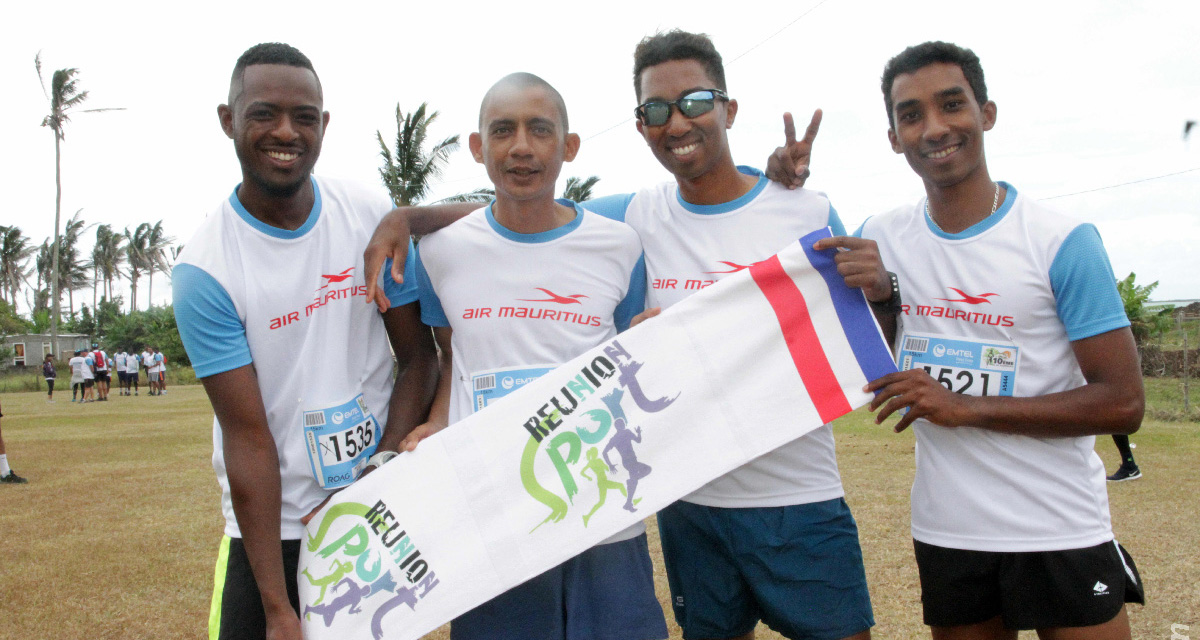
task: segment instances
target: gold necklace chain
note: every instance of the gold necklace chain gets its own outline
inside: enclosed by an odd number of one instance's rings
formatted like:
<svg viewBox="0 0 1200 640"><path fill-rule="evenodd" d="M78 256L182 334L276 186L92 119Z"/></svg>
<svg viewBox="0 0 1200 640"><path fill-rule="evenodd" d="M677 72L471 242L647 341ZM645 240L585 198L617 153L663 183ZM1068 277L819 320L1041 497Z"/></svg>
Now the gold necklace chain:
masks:
<svg viewBox="0 0 1200 640"><path fill-rule="evenodd" d="M995 183L995 189L992 207L990 212L987 217L989 217L997 211L999 203L1000 186L999 183ZM943 233L948 233L943 229L941 228L931 214L929 206L928 197L925 203L925 213L927 217L937 230Z"/></svg>

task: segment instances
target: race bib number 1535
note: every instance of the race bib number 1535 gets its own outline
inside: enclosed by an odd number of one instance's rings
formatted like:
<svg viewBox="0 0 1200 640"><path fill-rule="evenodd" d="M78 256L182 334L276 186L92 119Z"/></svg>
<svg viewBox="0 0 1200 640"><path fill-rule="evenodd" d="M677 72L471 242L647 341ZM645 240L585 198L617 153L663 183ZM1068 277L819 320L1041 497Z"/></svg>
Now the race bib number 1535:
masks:
<svg viewBox="0 0 1200 640"><path fill-rule="evenodd" d="M376 419L366 406L361 393L347 402L332 407L303 411L304 431L311 467L314 477L322 488L331 489L345 486L353 482L361 473L368 459L376 450L381 430Z"/></svg>
<svg viewBox="0 0 1200 640"><path fill-rule="evenodd" d="M967 339L930 335L905 334L902 341L899 362L901 370L921 368L950 391L975 396L1013 396L1019 360L1019 348L1011 343L974 341Z"/></svg>

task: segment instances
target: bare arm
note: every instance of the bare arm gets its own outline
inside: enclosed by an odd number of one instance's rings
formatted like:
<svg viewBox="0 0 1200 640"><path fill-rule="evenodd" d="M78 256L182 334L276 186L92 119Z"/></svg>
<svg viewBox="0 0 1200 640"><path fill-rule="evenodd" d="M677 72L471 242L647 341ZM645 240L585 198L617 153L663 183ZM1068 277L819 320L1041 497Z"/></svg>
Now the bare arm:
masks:
<svg viewBox="0 0 1200 640"><path fill-rule="evenodd" d="M390 401L388 422L379 446L380 450L398 451L402 440L424 419L429 409L438 379L438 363L432 336L428 327L421 322L418 303L414 302L387 311L382 315L397 363L398 371Z"/></svg>
<svg viewBox="0 0 1200 640"><path fill-rule="evenodd" d="M404 281L404 267L411 235L425 235L441 229L481 207L480 203L453 203L414 207L400 207L392 210L382 219L371 237L364 254L368 302L375 302L382 313L391 305L379 283L383 267L388 257L393 258L392 277L398 284Z"/></svg>
<svg viewBox="0 0 1200 640"><path fill-rule="evenodd" d="M300 638L300 621L288 599L280 538L281 486L277 448L269 428L256 374L252 364L203 378L202 382L221 427L224 459L234 513L243 537L246 553L259 590L266 617L269 638Z"/></svg>
<svg viewBox="0 0 1200 640"><path fill-rule="evenodd" d="M950 392L921 368L887 375L867 385L865 391L880 391L871 404L872 412L882 406L876 418L877 425L901 407L909 407L909 412L893 427L898 433L920 417L944 427L972 426L1008 433L1042 437L1063 437L1110 434L1131 434L1140 427L1144 411L1144 393L1134 340L1128 327L1072 342L1072 347L1087 384L1072 390L1033 397L967 396Z"/></svg>
<svg viewBox="0 0 1200 640"><path fill-rule="evenodd" d="M420 425L404 438L399 450L412 452L420 441L447 427L451 392L454 381L453 376L452 357L453 353L451 343L453 333L451 327L434 327L433 332L440 354L440 374L434 399L425 423Z"/></svg>

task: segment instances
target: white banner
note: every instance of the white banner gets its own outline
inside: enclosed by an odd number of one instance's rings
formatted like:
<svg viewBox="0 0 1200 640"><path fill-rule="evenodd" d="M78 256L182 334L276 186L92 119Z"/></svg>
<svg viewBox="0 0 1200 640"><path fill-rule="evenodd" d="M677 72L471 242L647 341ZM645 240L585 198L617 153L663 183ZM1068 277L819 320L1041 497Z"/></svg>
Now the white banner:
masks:
<svg viewBox="0 0 1200 640"><path fill-rule="evenodd" d="M434 436L338 494L310 524L300 560L300 603L306 639L416 639L476 606L574 556L725 473L866 403L871 397L860 390L869 381L896 369L862 293L845 287L828 252L815 253L811 247L828 229L805 237L776 256L705 289L650 320L581 355Z"/></svg>

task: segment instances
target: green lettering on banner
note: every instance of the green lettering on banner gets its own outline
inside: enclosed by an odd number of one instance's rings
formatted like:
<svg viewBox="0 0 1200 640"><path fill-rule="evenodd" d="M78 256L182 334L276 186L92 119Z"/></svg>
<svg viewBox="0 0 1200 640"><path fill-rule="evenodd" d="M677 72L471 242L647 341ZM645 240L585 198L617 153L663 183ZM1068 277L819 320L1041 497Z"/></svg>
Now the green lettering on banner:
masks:
<svg viewBox="0 0 1200 640"><path fill-rule="evenodd" d="M582 451L581 440L577 434L570 432L565 432L554 437L551 441L547 453L559 475L568 499L579 492L568 465L577 462ZM565 445L567 449L565 460L560 451Z"/></svg>
<svg viewBox="0 0 1200 640"><path fill-rule="evenodd" d="M356 556L361 554L367 549L368 543L368 535L365 527L361 525L356 525L340 538L322 548L318 555L324 558L328 558L344 546L346 556Z"/></svg>
<svg viewBox="0 0 1200 640"><path fill-rule="evenodd" d="M307 545L308 551L316 552L334 521L343 516L350 515L364 517L372 510L365 505L352 502L346 502L337 504L329 508L323 516L315 536L309 534Z"/></svg>
<svg viewBox="0 0 1200 640"><path fill-rule="evenodd" d="M531 436L528 440L522 454L520 466L520 473L523 487L531 497L550 508L550 513L542 522L535 526L533 530L548 522L559 522L567 515L568 505L561 497L543 487L538 481L534 472L536 457L540 447L539 439ZM558 417L551 414L551 418Z"/></svg>
<svg viewBox="0 0 1200 640"><path fill-rule="evenodd" d="M597 423L597 427L591 431L586 430L581 426L576 428L579 437L584 443L593 445L601 442L608 433L612 423L612 418L608 411L600 409L595 409L589 411L584 414Z"/></svg>

